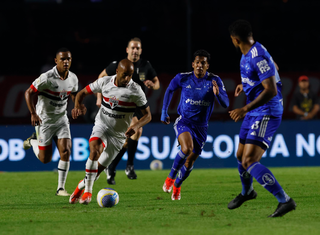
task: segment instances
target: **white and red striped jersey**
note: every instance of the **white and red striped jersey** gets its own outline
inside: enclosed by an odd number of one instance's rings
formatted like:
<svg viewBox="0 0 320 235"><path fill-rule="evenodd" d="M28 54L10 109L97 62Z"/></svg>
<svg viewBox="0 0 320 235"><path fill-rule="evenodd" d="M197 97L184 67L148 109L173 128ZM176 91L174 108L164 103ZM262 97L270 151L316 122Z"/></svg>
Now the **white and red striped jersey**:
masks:
<svg viewBox="0 0 320 235"><path fill-rule="evenodd" d="M38 93L38 100L36 106L36 110L37 114L43 122L50 123L55 123L58 121L67 121L67 111L66 111L69 94L78 91L78 79L76 75L70 71L68 72L68 76L65 80L61 80L58 72L56 66L50 70L42 74L32 83L31 88L33 91Z"/></svg>
<svg viewBox="0 0 320 235"><path fill-rule="evenodd" d="M115 82L116 75L111 76L106 76L98 79L94 82L85 87L90 94L95 93L102 93L103 98L101 106L96 116L95 121L95 125L103 125L111 135L122 138L126 136L124 134L129 126L134 113L136 108L144 109L148 106L146 97L141 87L131 79L126 87L116 87Z"/></svg>

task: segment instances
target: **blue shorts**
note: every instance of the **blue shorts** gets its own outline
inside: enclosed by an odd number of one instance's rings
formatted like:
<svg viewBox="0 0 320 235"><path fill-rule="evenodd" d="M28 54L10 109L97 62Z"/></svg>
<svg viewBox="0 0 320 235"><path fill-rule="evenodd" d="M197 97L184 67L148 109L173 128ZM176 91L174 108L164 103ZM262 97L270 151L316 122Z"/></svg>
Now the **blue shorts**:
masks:
<svg viewBox="0 0 320 235"><path fill-rule="evenodd" d="M282 118L283 117L278 117L267 115L263 115L265 116L245 116L245 117L242 124L239 135L239 139L240 143L244 145L248 143L257 145L261 147L262 149L266 150L270 145L273 136L277 129L280 125Z"/></svg>
<svg viewBox="0 0 320 235"><path fill-rule="evenodd" d="M176 138L178 139L179 135L184 132L189 132L193 139L193 143L194 147L193 149L193 153L200 155L204 146L206 142L207 136L207 126L199 126L191 124L180 116L176 120L173 126L176 134Z"/></svg>

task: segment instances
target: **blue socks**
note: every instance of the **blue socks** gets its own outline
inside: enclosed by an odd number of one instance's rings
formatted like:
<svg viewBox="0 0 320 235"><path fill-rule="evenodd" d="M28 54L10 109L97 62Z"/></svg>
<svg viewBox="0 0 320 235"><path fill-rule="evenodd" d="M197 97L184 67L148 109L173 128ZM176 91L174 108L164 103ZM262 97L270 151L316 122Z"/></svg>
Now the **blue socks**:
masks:
<svg viewBox="0 0 320 235"><path fill-rule="evenodd" d="M176 178L178 172L185 163L186 161L187 156L180 150L177 154L173 163L171 170L169 174L169 178L174 179Z"/></svg>
<svg viewBox="0 0 320 235"><path fill-rule="evenodd" d="M185 167L187 166L182 166L181 170L179 172L178 176L175 181L174 185L176 186L174 187L180 187L183 182L190 174L193 169L193 165L189 170Z"/></svg>
<svg viewBox="0 0 320 235"><path fill-rule="evenodd" d="M241 194L244 196L250 194L253 189L252 183L253 181L253 177L243 168L242 163L238 161L238 169L240 177L242 184L242 190Z"/></svg>
<svg viewBox="0 0 320 235"><path fill-rule="evenodd" d="M255 162L248 167L247 172L253 176L261 185L276 197L279 202L279 203L283 203L287 202L290 198L284 191L280 185L277 181L272 173L269 169L262 165L258 162Z"/></svg>

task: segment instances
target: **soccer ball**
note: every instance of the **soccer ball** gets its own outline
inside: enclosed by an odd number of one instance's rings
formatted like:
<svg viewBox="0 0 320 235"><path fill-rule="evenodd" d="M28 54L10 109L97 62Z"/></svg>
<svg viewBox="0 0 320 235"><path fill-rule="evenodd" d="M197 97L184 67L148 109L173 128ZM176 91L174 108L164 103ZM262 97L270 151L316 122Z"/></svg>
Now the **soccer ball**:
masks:
<svg viewBox="0 0 320 235"><path fill-rule="evenodd" d="M163 166L163 165L162 161L158 160L153 160L150 164L150 169L153 170L162 170Z"/></svg>
<svg viewBox="0 0 320 235"><path fill-rule="evenodd" d="M99 191L97 195L97 202L99 206L103 208L104 207L112 207L117 205L119 201L119 196L117 192L114 189L110 188L104 188Z"/></svg>

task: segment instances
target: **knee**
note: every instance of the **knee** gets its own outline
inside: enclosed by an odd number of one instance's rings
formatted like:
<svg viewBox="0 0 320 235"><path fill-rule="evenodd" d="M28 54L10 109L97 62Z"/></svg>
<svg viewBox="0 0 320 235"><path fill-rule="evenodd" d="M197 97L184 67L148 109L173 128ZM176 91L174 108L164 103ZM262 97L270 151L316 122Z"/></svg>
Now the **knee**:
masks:
<svg viewBox="0 0 320 235"><path fill-rule="evenodd" d="M253 162L251 158L249 157L245 157L247 158L243 158L242 163L242 167L243 165L244 169L247 169Z"/></svg>
<svg viewBox="0 0 320 235"><path fill-rule="evenodd" d="M188 145L187 146L183 146L181 147L181 151L187 156L188 156L192 153L193 147L194 146Z"/></svg>
<svg viewBox="0 0 320 235"><path fill-rule="evenodd" d="M100 155L101 154L99 150L95 149L93 150L91 150L89 158L92 160L96 161L96 159L97 161Z"/></svg>
<svg viewBox="0 0 320 235"><path fill-rule="evenodd" d="M68 161L71 154L71 152L70 148L67 148L63 149L60 153L60 158L65 161Z"/></svg>

